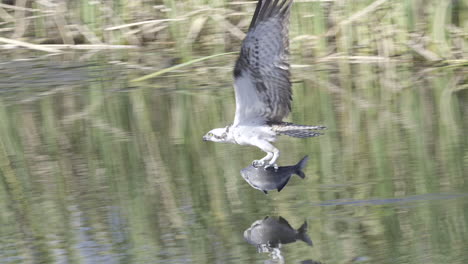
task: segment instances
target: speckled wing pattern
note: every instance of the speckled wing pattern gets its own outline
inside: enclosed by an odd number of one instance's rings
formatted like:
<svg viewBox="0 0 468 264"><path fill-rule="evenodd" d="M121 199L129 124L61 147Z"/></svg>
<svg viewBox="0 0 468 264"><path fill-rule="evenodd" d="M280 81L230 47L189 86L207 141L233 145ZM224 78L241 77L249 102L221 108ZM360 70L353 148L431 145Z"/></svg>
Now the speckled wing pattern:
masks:
<svg viewBox="0 0 468 264"><path fill-rule="evenodd" d="M292 96L288 58L289 54L289 41L288 37L289 25L289 16L292 0L259 0L247 35L242 44L240 55L236 62L234 71L236 99L236 113L234 124L280 122L290 113Z"/></svg>

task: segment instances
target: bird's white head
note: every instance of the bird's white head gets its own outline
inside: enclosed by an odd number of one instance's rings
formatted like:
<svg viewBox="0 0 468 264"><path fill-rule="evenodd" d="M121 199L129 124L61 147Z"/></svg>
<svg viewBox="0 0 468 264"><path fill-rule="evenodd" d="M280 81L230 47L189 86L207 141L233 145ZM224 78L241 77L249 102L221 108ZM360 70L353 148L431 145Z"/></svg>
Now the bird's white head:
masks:
<svg viewBox="0 0 468 264"><path fill-rule="evenodd" d="M222 128L216 128L212 130L210 130L207 134L203 136L203 140L205 141L222 142L231 142L230 138L229 129L229 125L228 127Z"/></svg>

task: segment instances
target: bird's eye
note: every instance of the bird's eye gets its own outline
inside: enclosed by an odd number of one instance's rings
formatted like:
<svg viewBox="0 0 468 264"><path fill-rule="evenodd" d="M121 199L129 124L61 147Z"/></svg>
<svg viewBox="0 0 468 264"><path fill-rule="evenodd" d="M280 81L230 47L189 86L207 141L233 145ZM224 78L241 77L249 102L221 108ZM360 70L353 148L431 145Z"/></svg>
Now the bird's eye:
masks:
<svg viewBox="0 0 468 264"><path fill-rule="evenodd" d="M212 134L211 132L207 134L210 138L211 137L213 136L213 132Z"/></svg>

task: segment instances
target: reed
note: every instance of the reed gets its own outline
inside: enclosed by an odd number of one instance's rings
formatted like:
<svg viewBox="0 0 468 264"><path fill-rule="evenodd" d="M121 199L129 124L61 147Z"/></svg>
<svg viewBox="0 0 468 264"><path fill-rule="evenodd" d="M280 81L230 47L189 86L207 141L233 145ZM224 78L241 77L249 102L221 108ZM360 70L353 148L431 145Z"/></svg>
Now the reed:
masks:
<svg viewBox="0 0 468 264"><path fill-rule="evenodd" d="M3 37L12 41L20 39L29 44L28 48L34 48L34 45L50 43L77 44L104 44L108 45L127 44L149 47L152 52L171 54L186 62L198 57L237 50L241 39L243 38L255 5L255 1L245 2L215 0L205 1L182 1L164 0L153 6L146 1L84 1L69 1L61 5L45 5L40 2L35 2L29 7L20 5L24 1L17 1L17 6L2 4L0 14L5 22L0 27ZM352 56L378 56L382 58L400 58L416 61L444 61L449 64L454 59L466 61L466 38L463 33L467 31L463 18L467 16L467 3L463 1L444 1L430 0L423 3L418 0L400 0L396 1L378 0L370 1L298 1L294 4L291 16L292 25L293 53L300 53L302 57L321 57L333 54ZM53 23L45 17L56 17ZM61 49L71 47L62 45Z"/></svg>

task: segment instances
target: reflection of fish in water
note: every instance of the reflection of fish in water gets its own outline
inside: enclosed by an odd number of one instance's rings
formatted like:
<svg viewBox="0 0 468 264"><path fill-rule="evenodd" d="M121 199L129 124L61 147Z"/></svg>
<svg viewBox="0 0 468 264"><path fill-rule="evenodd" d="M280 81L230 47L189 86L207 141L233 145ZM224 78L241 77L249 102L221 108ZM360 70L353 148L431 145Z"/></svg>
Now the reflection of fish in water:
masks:
<svg viewBox="0 0 468 264"><path fill-rule="evenodd" d="M278 218L266 216L263 220L258 220L253 223L250 228L244 231L244 237L249 244L256 245L258 250L264 252L263 248L279 248L281 244L293 243L297 240L301 240L311 246L313 245L310 237L306 234L307 230L307 222L304 222L300 228L296 230L292 227L289 224L285 219L280 216Z"/></svg>
<svg viewBox="0 0 468 264"><path fill-rule="evenodd" d="M310 259L302 261L299 263L304 264L321 264L321 262Z"/></svg>
<svg viewBox="0 0 468 264"><path fill-rule="evenodd" d="M289 181L289 180L293 174L296 174L303 179L305 178L305 174L302 171L306 164L308 160L308 156L306 156L294 166L281 166L276 170L273 168L262 168L264 167L257 168L252 165L241 170L241 174L244 179L254 188L262 191L267 195L267 191L277 189L279 193Z"/></svg>

